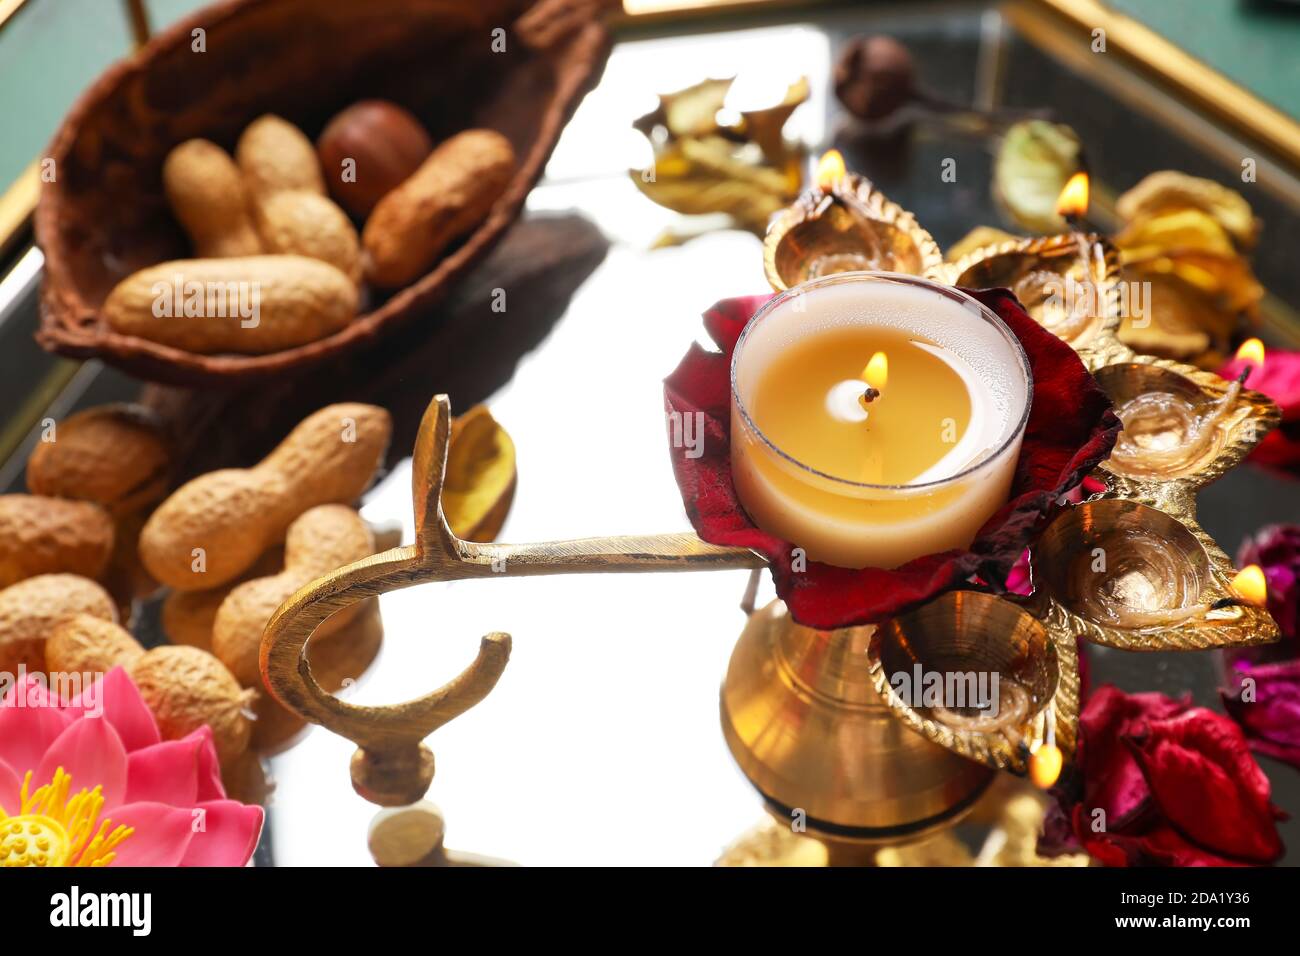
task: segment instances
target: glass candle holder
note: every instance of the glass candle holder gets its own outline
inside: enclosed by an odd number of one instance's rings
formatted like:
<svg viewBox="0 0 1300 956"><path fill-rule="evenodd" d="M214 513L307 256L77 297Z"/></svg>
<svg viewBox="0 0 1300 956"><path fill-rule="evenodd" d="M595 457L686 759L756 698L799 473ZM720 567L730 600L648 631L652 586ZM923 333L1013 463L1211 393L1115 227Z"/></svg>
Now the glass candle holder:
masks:
<svg viewBox="0 0 1300 956"><path fill-rule="evenodd" d="M913 276L875 272L847 272L809 281L777 295L754 315L739 338L731 363L732 471L739 498L755 524L803 549L808 559L845 567L896 567L918 556L968 546L981 526L1007 500L1032 400L1032 376L1028 359L1016 336L990 309L956 289ZM878 365L889 369L877 379Z"/></svg>

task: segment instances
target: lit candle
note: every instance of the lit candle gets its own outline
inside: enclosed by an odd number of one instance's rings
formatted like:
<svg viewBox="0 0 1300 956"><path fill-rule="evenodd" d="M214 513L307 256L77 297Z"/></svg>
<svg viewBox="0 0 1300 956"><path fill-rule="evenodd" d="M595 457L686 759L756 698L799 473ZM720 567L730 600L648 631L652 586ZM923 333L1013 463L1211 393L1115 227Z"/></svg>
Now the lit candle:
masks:
<svg viewBox="0 0 1300 956"><path fill-rule="evenodd" d="M1231 588L1234 592L1243 602L1261 607L1266 606L1268 598L1267 580L1262 568L1258 565L1252 563L1237 573L1231 582Z"/></svg>
<svg viewBox="0 0 1300 956"><path fill-rule="evenodd" d="M1070 177L1058 197L1056 211L1067 223L1077 251L1075 266L1063 275L1052 268L1031 269L1014 282L1012 290L1037 321L1064 341L1074 343L1082 338L1101 306L1100 295L1092 276L1091 253L1092 246L1084 231L1090 188L1088 174L1081 171Z"/></svg>
<svg viewBox="0 0 1300 956"><path fill-rule="evenodd" d="M741 502L757 525L802 547L808 558L846 567L895 567L921 555L969 545L981 525L1007 500L1029 407L1031 380L1028 362L1016 338L991 311L956 290L910 276L858 272L816 279L776 297L755 315L738 341L732 364L732 471Z"/></svg>

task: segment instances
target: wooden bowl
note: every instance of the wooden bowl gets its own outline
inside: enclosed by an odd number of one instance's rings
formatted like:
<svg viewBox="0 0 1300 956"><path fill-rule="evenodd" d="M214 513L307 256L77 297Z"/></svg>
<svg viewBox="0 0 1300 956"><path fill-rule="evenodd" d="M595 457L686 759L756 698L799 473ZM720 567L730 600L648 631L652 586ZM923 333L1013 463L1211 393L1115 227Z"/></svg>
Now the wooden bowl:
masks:
<svg viewBox="0 0 1300 956"><path fill-rule="evenodd" d="M46 153L55 162L56 181L45 184L35 216L36 238L46 257L38 340L47 350L71 357L101 359L139 377L181 385L239 385L308 368L429 309L494 244L517 215L575 107L602 71L610 41L600 18L605 0L226 0L202 9L156 36L136 55L109 68L76 102ZM249 121L271 112L299 125L312 139L335 113L358 100L375 97L393 100L418 115L436 142L470 126L496 128L513 143L519 166L508 187L483 221L447 251L427 275L391 294L371 289L359 315L341 331L309 344L265 355L200 355L111 330L99 312L103 301L120 279L149 264L192 256L190 244L172 215L160 184L163 159L173 146L194 136L210 139L230 150ZM505 52L492 52L496 28L505 28ZM199 29L207 52L192 49Z"/></svg>

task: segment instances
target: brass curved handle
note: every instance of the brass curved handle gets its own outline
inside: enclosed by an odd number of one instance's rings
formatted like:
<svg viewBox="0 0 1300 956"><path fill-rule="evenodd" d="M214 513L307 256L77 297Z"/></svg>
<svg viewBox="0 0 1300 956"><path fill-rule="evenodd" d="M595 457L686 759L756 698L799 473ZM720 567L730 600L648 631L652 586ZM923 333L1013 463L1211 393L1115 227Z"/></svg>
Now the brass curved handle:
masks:
<svg viewBox="0 0 1300 956"><path fill-rule="evenodd" d="M766 561L752 550L709 545L692 533L637 537L596 538L519 545L466 542L456 537L445 520L441 500L450 434L451 413L448 397L440 394L432 400L421 422L414 449L412 487L416 526L416 544L397 548L354 562L307 584L282 604L268 623L261 643L260 666L264 683L278 701L301 716L359 744L352 762L353 785L362 796L383 806L409 805L422 797L433 777L433 756L422 742L429 734L483 700L499 680L510 654L511 636L497 632L484 636L476 659L457 677L423 697L393 705L370 706L347 703L324 690L313 677L304 652L309 637L322 621L343 608L379 594L424 583L479 577L595 572L618 572L762 568Z"/></svg>

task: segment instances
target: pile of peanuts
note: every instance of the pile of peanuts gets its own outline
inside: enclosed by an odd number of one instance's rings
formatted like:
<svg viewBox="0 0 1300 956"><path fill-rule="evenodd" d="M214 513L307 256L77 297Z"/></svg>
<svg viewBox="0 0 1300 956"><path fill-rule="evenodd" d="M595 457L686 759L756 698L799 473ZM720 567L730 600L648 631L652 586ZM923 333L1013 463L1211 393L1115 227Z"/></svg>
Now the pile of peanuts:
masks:
<svg viewBox="0 0 1300 956"><path fill-rule="evenodd" d="M225 772L255 751L273 749L298 729L262 690L257 658L263 628L278 605L310 579L376 552L374 533L352 507L379 471L392 426L388 411L372 405L341 402L308 415L263 461L248 469L223 469L199 476L167 494L174 456L165 425L142 406L118 405L88 409L50 427L27 462L28 494L0 495L0 671L94 673L125 666L157 720L164 739L178 739L207 723ZM323 670L343 669L357 646L377 648L378 612L373 600L334 616L313 636L311 657L324 656ZM146 650L119 621L128 620L134 600L154 593L168 587L161 619L172 644Z"/></svg>
<svg viewBox="0 0 1300 956"><path fill-rule="evenodd" d="M164 191L174 215L191 240L196 258L163 262L129 275L110 292L102 310L112 329L194 353L266 354L316 341L342 329L358 314L364 282L378 289L403 288L427 272L450 243L481 223L508 185L517 165L510 141L491 129L470 129L454 135L434 148L426 131L411 113L387 101L369 100L348 107L327 125L315 146L295 125L269 113L252 122L239 137L233 156L212 141L191 138L170 150L162 169ZM165 308L159 308L162 294L171 296Z"/></svg>

